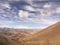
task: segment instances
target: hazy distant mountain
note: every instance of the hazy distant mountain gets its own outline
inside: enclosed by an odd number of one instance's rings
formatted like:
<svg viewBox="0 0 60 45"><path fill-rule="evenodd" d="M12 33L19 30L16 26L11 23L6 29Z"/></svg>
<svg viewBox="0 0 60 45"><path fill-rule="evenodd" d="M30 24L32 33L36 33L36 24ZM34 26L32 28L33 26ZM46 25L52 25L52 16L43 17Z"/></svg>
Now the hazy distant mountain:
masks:
<svg viewBox="0 0 60 45"><path fill-rule="evenodd" d="M28 45L60 45L60 22L57 23L44 29L38 32L31 36L31 38L27 38L30 40L27 40L25 44Z"/></svg>
<svg viewBox="0 0 60 45"><path fill-rule="evenodd" d="M32 34L30 33L34 31L30 29L20 29L8 28L0 28L0 45L23 45L23 42L21 41L25 40L23 39L29 36L30 35Z"/></svg>
<svg viewBox="0 0 60 45"><path fill-rule="evenodd" d="M0 33L4 34L5 35L13 40L15 40L19 41L23 40L28 36L37 31L35 30L37 29L20 29L8 28L0 28Z"/></svg>

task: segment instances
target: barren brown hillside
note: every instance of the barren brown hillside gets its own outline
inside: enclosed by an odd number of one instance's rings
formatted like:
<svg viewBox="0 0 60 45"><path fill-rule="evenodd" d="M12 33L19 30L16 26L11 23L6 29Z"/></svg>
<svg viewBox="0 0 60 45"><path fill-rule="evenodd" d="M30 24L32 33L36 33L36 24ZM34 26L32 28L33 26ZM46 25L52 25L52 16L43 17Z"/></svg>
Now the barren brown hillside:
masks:
<svg viewBox="0 0 60 45"><path fill-rule="evenodd" d="M19 35L21 35L19 32L18 35L16 35L21 39L22 38L22 41L15 40L14 38L17 38L15 37L9 37L8 35L4 35L7 33L2 33L6 31L0 32L0 45L60 45L60 22L57 23L44 29L32 35L29 35L25 37L25 40L23 40L23 38L21 36L19 37ZM16 33L11 33L14 34ZM7 34L9 34L8 32ZM25 34L24 32L23 34ZM1 31L1 30L0 29L0 31ZM10 36L11 36L11 35L10 34ZM24 36L23 35L23 37L24 37ZM30 37L30 38L29 39L29 37ZM13 38L14 39L12 39L12 38ZM27 39L28 39L28 40L27 41Z"/></svg>
<svg viewBox="0 0 60 45"><path fill-rule="evenodd" d="M10 40L12 39L8 37L3 34L0 34L0 45L24 45L22 43L14 40Z"/></svg>
<svg viewBox="0 0 60 45"><path fill-rule="evenodd" d="M46 28L41 31L38 32L33 35L31 39L27 40L25 44L28 45L60 45L60 22L59 22L55 24Z"/></svg>
<svg viewBox="0 0 60 45"><path fill-rule="evenodd" d="M11 30L13 29L7 28L0 28L0 45L23 45L23 44L22 40L26 37L30 35L31 34L26 31L22 31L15 29Z"/></svg>

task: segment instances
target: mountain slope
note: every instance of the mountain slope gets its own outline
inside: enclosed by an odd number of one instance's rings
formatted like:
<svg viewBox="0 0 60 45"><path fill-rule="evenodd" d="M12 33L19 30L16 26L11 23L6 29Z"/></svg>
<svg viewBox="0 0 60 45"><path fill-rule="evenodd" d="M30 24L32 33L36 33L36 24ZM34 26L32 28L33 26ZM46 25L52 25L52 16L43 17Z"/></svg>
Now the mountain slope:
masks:
<svg viewBox="0 0 60 45"><path fill-rule="evenodd" d="M26 31L22 31L22 29L20 30L21 29L17 29L5 28L0 28L0 45L23 45L23 44L22 40L29 35L31 35Z"/></svg>
<svg viewBox="0 0 60 45"><path fill-rule="evenodd" d="M49 26L49 27L44 29L41 31L40 31L33 35L32 36L29 40L27 40L25 44L28 45L60 45L60 22L59 22L51 26Z"/></svg>
<svg viewBox="0 0 60 45"><path fill-rule="evenodd" d="M7 31L8 32L13 32L10 34L14 35L17 34L17 35L13 37L9 37L12 36L8 33L5 33L6 31L3 31L2 33L0 28L0 45L60 45L60 22L57 23L44 29L32 35L30 35L31 37L32 38L27 38L26 40L23 40L23 39L25 32L24 34L23 32L22 37L20 37L18 36L22 34L20 34L22 32L17 31L12 31L12 30L10 31ZM20 38L18 39L18 40L13 39L16 38L17 39L16 36ZM20 39L24 41L17 41L19 40ZM28 37L27 35L25 38ZM28 39L29 39L28 41L27 39ZM6 36L6 34L7 34L7 35Z"/></svg>
<svg viewBox="0 0 60 45"><path fill-rule="evenodd" d="M12 39L3 34L0 34L0 45L22 45L22 43L17 41L11 40Z"/></svg>

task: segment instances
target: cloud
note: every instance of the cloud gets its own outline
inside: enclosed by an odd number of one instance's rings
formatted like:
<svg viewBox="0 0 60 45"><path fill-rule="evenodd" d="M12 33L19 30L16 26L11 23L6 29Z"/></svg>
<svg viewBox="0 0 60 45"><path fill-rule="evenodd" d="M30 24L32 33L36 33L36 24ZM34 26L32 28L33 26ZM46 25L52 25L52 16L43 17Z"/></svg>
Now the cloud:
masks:
<svg viewBox="0 0 60 45"><path fill-rule="evenodd" d="M0 25L0 28L8 27L6 28L13 28L11 26L7 25Z"/></svg>
<svg viewBox="0 0 60 45"><path fill-rule="evenodd" d="M51 24L51 25L57 22L56 20L46 19L42 19L42 21L46 24Z"/></svg>
<svg viewBox="0 0 60 45"><path fill-rule="evenodd" d="M21 0L7 0L10 1L16 1L17 2Z"/></svg>
<svg viewBox="0 0 60 45"><path fill-rule="evenodd" d="M12 21L0 20L0 26L2 23L2 25L6 24L6 25L11 24L15 23L13 22L15 21ZM9 23L7 23L7 22L8 22Z"/></svg>
<svg viewBox="0 0 60 45"><path fill-rule="evenodd" d="M6 3L1 2L0 5L4 7L5 8L9 8L10 9L11 8L9 2L4 2Z"/></svg>
<svg viewBox="0 0 60 45"><path fill-rule="evenodd" d="M45 9L40 9L40 15L39 13L40 17L43 17L41 18L52 16L53 12L51 10Z"/></svg>
<svg viewBox="0 0 60 45"><path fill-rule="evenodd" d="M59 7L57 8L56 9L56 13L60 13L60 7Z"/></svg>
<svg viewBox="0 0 60 45"><path fill-rule="evenodd" d="M52 5L47 3L42 7L47 8L51 8Z"/></svg>
<svg viewBox="0 0 60 45"><path fill-rule="evenodd" d="M24 29L28 29L30 27L19 25L21 26L14 26L14 28Z"/></svg>
<svg viewBox="0 0 60 45"><path fill-rule="evenodd" d="M0 20L0 27L4 28L4 27L7 27L7 28L17 28L18 29L19 28L19 29L29 29L30 28L31 29L32 27L29 27L28 26L23 24L23 25L20 24L18 25L17 21L15 22L14 21L2 21ZM18 21L19 23L21 23L20 21ZM7 23L7 22L9 22ZM23 23L23 22L22 23Z"/></svg>
<svg viewBox="0 0 60 45"><path fill-rule="evenodd" d="M26 4L25 8L26 10L31 11L37 11L31 6L27 6Z"/></svg>
<svg viewBox="0 0 60 45"><path fill-rule="evenodd" d="M18 18L17 19L18 15L17 10L16 8L11 9L13 8L11 8L9 3L1 3L0 6L0 12L1 10L0 15L0 20L17 20Z"/></svg>
<svg viewBox="0 0 60 45"><path fill-rule="evenodd" d="M49 26L52 25L60 21L54 20L54 19L53 20L52 19L40 18L39 20L38 18L29 18L27 20L25 20L25 22L33 23L32 25L36 24L34 27L36 26L36 28L45 28ZM37 26L36 25L37 25Z"/></svg>
<svg viewBox="0 0 60 45"><path fill-rule="evenodd" d="M15 22L11 21L4 21L0 20L0 27L3 27L1 28L6 27L11 28L13 23ZM7 24L7 22L8 22L8 23Z"/></svg>
<svg viewBox="0 0 60 45"><path fill-rule="evenodd" d="M47 2L44 2L44 1L41 3L41 0L9 0L9 1L7 1L8 3L3 3L3 4L0 4L1 6L0 6L0 10L1 12L0 13L1 15L0 15L0 19L1 21L0 21L0 25L3 25L3 26L9 27L10 26L10 27L15 27L15 28L29 28L33 26L35 27L36 26L36 27L40 27L40 28L45 27L55 23L58 22L60 20L58 19L60 17L59 15L57 15L58 13L60 13L59 9L60 10L60 6L59 5L57 5L58 3L52 3L52 2L51 3L49 2L47 3ZM19 21L19 23L16 22ZM26 25L28 25L27 27ZM26 25L23 24L26 24ZM7 23L7 22L9 22ZM25 22L27 22L25 23ZM15 25L17 25L15 26ZM8 8L8 9L7 9ZM57 14L56 13L57 13ZM2 20L3 20L3 21ZM21 22L20 22L21 21ZM7 26L6 25L7 25ZM36 26L37 25L37 26ZM29 26L29 27L28 27Z"/></svg>
<svg viewBox="0 0 60 45"><path fill-rule="evenodd" d="M19 14L18 12L19 17L23 18L27 18L29 16L29 12L21 10L19 10Z"/></svg>
<svg viewBox="0 0 60 45"><path fill-rule="evenodd" d="M3 4L4 7L9 8L10 8L10 5L8 4Z"/></svg>

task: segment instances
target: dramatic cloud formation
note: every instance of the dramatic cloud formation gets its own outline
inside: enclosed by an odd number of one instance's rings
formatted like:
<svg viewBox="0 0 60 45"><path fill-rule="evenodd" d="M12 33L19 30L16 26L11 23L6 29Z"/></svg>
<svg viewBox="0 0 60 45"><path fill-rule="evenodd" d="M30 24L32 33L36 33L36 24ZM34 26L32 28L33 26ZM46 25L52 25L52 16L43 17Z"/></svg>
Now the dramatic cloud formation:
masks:
<svg viewBox="0 0 60 45"><path fill-rule="evenodd" d="M60 4L59 6L60 2L59 0L0 0L0 26L1 24L0 28L1 26L4 27L2 26L6 27L4 26L10 27L8 26L12 27L19 28L19 27L24 28L30 28L28 27L33 28L43 28L51 25L55 23L60 21ZM3 20L3 21L2 22L2 20ZM8 23L7 24L7 22L8 22ZM15 27L15 26L16 26L17 27Z"/></svg>

